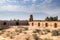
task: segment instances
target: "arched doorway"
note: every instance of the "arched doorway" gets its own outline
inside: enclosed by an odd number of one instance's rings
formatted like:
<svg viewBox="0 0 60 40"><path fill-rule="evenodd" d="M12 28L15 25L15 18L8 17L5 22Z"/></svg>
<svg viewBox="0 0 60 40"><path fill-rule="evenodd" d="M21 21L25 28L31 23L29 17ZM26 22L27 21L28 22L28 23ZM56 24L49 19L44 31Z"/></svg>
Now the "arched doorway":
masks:
<svg viewBox="0 0 60 40"><path fill-rule="evenodd" d="M7 23L5 22L3 22L3 25L7 25Z"/></svg>
<svg viewBox="0 0 60 40"><path fill-rule="evenodd" d="M38 26L40 26L40 23L38 23Z"/></svg>
<svg viewBox="0 0 60 40"><path fill-rule="evenodd" d="M34 23L32 23L32 26L34 26Z"/></svg>
<svg viewBox="0 0 60 40"><path fill-rule="evenodd" d="M45 23L45 27L48 27L48 23Z"/></svg>
<svg viewBox="0 0 60 40"><path fill-rule="evenodd" d="M19 25L19 22L16 22L16 25Z"/></svg>
<svg viewBox="0 0 60 40"><path fill-rule="evenodd" d="M54 23L54 27L57 28L57 23Z"/></svg>

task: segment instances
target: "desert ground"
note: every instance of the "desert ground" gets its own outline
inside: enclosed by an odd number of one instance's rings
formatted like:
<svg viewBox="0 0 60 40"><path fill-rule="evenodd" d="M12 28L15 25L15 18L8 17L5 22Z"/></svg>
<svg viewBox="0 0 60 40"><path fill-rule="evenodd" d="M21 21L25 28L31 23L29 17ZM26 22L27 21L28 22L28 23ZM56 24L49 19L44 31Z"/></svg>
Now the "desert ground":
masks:
<svg viewBox="0 0 60 40"><path fill-rule="evenodd" d="M7 29L1 30L0 31L0 40L60 40L60 36L58 36L58 33L53 34L52 31L51 31L48 29L40 30L42 29L33 29L35 30L29 29L29 27L16 26L13 26ZM60 29L58 29L59 31L60 33Z"/></svg>

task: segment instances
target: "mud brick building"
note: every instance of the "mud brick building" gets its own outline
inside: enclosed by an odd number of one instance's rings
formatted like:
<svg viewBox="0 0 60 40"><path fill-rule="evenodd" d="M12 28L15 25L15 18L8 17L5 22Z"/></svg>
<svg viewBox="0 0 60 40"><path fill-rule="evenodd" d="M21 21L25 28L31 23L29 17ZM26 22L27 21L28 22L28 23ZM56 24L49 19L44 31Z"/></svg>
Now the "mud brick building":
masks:
<svg viewBox="0 0 60 40"><path fill-rule="evenodd" d="M24 26L28 26L30 28L46 28L50 29L55 28L60 28L60 21L51 21L39 20L33 20L33 15L30 15L30 16L29 20L13 20L7 21L9 20L2 20L4 21L0 20L0 29L3 28L8 28L8 26L22 26L20 25Z"/></svg>

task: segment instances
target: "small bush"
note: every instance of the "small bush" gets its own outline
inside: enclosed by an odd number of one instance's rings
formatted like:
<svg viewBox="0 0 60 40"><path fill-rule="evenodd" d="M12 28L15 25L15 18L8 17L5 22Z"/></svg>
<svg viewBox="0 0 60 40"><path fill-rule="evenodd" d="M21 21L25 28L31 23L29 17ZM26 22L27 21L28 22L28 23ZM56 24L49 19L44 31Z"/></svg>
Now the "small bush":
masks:
<svg viewBox="0 0 60 40"><path fill-rule="evenodd" d="M17 32L21 33L22 31L22 29L16 29L15 32Z"/></svg>
<svg viewBox="0 0 60 40"><path fill-rule="evenodd" d="M57 30L53 30L52 32L52 36L59 36L59 32Z"/></svg>
<svg viewBox="0 0 60 40"><path fill-rule="evenodd" d="M52 40L54 39L50 39L46 38L43 40Z"/></svg>
<svg viewBox="0 0 60 40"><path fill-rule="evenodd" d="M45 29L46 32L50 32L50 30L49 29Z"/></svg>
<svg viewBox="0 0 60 40"><path fill-rule="evenodd" d="M0 35L2 35L5 31L6 30L0 30Z"/></svg>
<svg viewBox="0 0 60 40"><path fill-rule="evenodd" d="M43 29L44 34L47 34L51 31L49 29L45 29L44 31Z"/></svg>
<svg viewBox="0 0 60 40"><path fill-rule="evenodd" d="M20 28L19 33L22 33L22 29L21 30Z"/></svg>
<svg viewBox="0 0 60 40"><path fill-rule="evenodd" d="M36 29L32 32L35 33L39 33L41 31L38 29Z"/></svg>
<svg viewBox="0 0 60 40"><path fill-rule="evenodd" d="M24 32L24 34L27 34L27 32Z"/></svg>
<svg viewBox="0 0 60 40"><path fill-rule="evenodd" d="M41 31L41 35L44 35L43 31L42 33Z"/></svg>
<svg viewBox="0 0 60 40"><path fill-rule="evenodd" d="M28 30L28 27L25 27L25 30Z"/></svg>
<svg viewBox="0 0 60 40"><path fill-rule="evenodd" d="M9 34L8 32L6 35L7 37L11 35Z"/></svg>
<svg viewBox="0 0 60 40"><path fill-rule="evenodd" d="M39 36L38 38L37 34L33 34L33 36L35 40L39 40Z"/></svg>
<svg viewBox="0 0 60 40"><path fill-rule="evenodd" d="M10 35L10 39L13 39L15 37L11 36Z"/></svg>
<svg viewBox="0 0 60 40"><path fill-rule="evenodd" d="M19 32L17 32L17 35L19 35Z"/></svg>
<svg viewBox="0 0 60 40"><path fill-rule="evenodd" d="M4 34L2 33L4 32L0 31L0 35Z"/></svg>
<svg viewBox="0 0 60 40"><path fill-rule="evenodd" d="M25 39L28 40L29 40L29 36L28 38Z"/></svg>
<svg viewBox="0 0 60 40"><path fill-rule="evenodd" d="M60 36L60 29L58 29L59 34Z"/></svg>

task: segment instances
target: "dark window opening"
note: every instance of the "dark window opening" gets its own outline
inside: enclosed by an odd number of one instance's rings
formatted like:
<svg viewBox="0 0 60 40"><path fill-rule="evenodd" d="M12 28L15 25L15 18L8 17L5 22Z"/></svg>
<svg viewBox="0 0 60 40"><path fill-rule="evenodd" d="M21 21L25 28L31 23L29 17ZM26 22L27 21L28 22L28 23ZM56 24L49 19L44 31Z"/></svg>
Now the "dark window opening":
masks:
<svg viewBox="0 0 60 40"><path fill-rule="evenodd" d="M16 25L19 25L19 22L16 22Z"/></svg>
<svg viewBox="0 0 60 40"><path fill-rule="evenodd" d="M25 25L29 25L28 21L26 24L25 22Z"/></svg>
<svg viewBox="0 0 60 40"><path fill-rule="evenodd" d="M54 23L54 27L56 28L57 27L57 23Z"/></svg>
<svg viewBox="0 0 60 40"><path fill-rule="evenodd" d="M45 26L48 27L48 23L46 23Z"/></svg>
<svg viewBox="0 0 60 40"><path fill-rule="evenodd" d="M38 23L38 26L40 26L40 23Z"/></svg>
<svg viewBox="0 0 60 40"><path fill-rule="evenodd" d="M34 25L32 22L32 27Z"/></svg>
<svg viewBox="0 0 60 40"><path fill-rule="evenodd" d="M8 23L4 22L3 25L6 25Z"/></svg>

